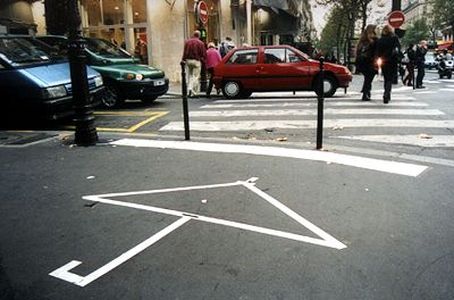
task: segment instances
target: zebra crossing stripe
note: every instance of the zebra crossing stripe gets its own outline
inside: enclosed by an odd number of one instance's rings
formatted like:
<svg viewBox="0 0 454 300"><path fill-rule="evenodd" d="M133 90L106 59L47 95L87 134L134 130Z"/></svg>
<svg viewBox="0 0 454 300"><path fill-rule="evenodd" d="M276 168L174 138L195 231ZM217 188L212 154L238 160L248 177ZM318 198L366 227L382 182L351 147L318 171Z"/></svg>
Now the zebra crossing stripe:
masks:
<svg viewBox="0 0 454 300"><path fill-rule="evenodd" d="M218 109L241 108L278 108L291 107L316 107L318 103L298 103L284 102L282 103L275 103L253 104L210 104L202 106L201 109ZM383 103L380 103L372 101L357 101L348 101L336 102L332 103L328 102L325 103L325 107L342 107L346 106L365 107L383 107ZM427 107L428 104L420 102L394 102L387 104L387 107Z"/></svg>
<svg viewBox="0 0 454 300"><path fill-rule="evenodd" d="M252 103L273 102L279 103L284 102L317 102L317 97L293 98L268 98L252 97L247 99L225 100L219 100L213 101L213 104L224 104L247 103ZM357 103L361 103L360 99L356 97L332 97L325 99L325 103L328 103L336 101L356 101ZM416 98L411 96L397 95L393 95L392 99L393 101L400 100L416 100ZM380 99L382 97L376 96Z"/></svg>
<svg viewBox="0 0 454 300"><path fill-rule="evenodd" d="M313 109L286 109L282 110L227 110L205 111L194 111L190 113L190 117L232 117L255 116L313 116L317 115L317 110ZM444 113L436 109L389 109L385 108L381 109L331 109L329 108L324 110L324 115L371 115L375 114L398 115L402 115L437 116L444 115Z"/></svg>
<svg viewBox="0 0 454 300"><path fill-rule="evenodd" d="M267 128L296 129L312 129L316 128L316 120L250 120L246 121L191 121L191 130L196 131L244 131L263 130ZM426 128L454 128L454 120L433 120L411 119L325 119L324 124L324 128L355 128L378 127L382 128L387 127ZM158 131L183 131L184 127L182 122L171 122L163 127Z"/></svg>
<svg viewBox="0 0 454 300"><path fill-rule="evenodd" d="M425 147L454 147L454 135L435 135L431 136L409 135L358 135L356 136L331 136L330 138L346 139L353 140L365 141L370 142L387 143L398 144L404 144Z"/></svg>
<svg viewBox="0 0 454 300"><path fill-rule="evenodd" d="M363 157L328 152L277 147L257 146L233 144L207 143L180 141L162 141L138 139L122 139L111 143L111 144L123 146L143 147L165 149L169 149L189 151L196 151L222 153L236 153L287 158L318 161L326 162L360 168L390 173L401 175L417 177L429 167L425 166Z"/></svg>

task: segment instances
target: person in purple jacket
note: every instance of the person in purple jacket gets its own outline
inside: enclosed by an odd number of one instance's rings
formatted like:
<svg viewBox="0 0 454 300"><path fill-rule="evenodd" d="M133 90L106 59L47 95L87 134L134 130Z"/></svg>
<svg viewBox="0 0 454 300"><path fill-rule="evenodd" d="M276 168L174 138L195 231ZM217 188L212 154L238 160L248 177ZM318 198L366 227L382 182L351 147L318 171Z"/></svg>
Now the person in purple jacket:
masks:
<svg viewBox="0 0 454 300"><path fill-rule="evenodd" d="M209 85L206 92L206 95L209 99L213 86L214 67L222 60L221 56L219 52L216 48L213 42L209 42L211 43L208 43L208 47L206 55L206 66L208 73L210 76ZM217 90L218 95L219 94L219 90Z"/></svg>

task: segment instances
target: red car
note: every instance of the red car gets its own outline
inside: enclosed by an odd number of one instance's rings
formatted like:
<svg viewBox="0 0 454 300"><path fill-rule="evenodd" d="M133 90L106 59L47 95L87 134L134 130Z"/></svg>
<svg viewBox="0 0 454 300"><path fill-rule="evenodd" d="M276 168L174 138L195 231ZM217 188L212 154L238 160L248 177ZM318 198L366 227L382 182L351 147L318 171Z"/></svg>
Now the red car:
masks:
<svg viewBox="0 0 454 300"><path fill-rule="evenodd" d="M290 46L284 45L277 46L263 46L240 48L230 51L219 64L215 67L213 80L216 88L222 89L224 96L228 98L248 98L253 92L286 91L315 91L319 72L319 61L310 59L307 55ZM352 73L345 67L340 65L329 63L324 63L324 93L327 98L333 96L339 87L347 88L352 79Z"/></svg>

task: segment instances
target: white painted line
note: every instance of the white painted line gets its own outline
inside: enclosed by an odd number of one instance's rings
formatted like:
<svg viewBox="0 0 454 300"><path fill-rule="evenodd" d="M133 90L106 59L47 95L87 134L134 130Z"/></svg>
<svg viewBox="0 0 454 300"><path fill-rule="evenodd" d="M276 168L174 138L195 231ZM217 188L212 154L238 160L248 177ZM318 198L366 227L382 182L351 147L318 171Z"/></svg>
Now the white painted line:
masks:
<svg viewBox="0 0 454 300"><path fill-rule="evenodd" d="M202 111L194 111L190 112L190 117L231 117L254 116L317 116L317 109L283 109L281 110L232 110ZM435 116L445 115L442 111L435 109L389 109L382 106L381 109L328 109L323 110L325 115L353 115L357 114L362 115L366 115L383 114L390 115Z"/></svg>
<svg viewBox="0 0 454 300"><path fill-rule="evenodd" d="M418 94L437 94L437 92L433 91L416 91L413 93Z"/></svg>
<svg viewBox="0 0 454 300"><path fill-rule="evenodd" d="M312 97L310 98L263 98L265 99L259 98L253 98L234 100L217 100L212 102L215 104L224 104L249 103L253 103L274 102L278 103L283 102L312 102L317 103L317 97ZM343 96L328 98L325 99L325 103L328 103L338 101L352 100L361 101L361 97L351 97L347 96ZM416 100L416 98L411 96L403 95L393 95L393 100ZM359 94L361 93L356 93Z"/></svg>
<svg viewBox="0 0 454 300"><path fill-rule="evenodd" d="M274 108L297 107L317 107L317 102L309 103L296 103L282 102L284 103L262 104L211 104L202 106L201 109L217 109L240 108ZM324 107L342 107L346 106L365 107L378 107L383 108L383 101L378 102L370 101L363 101L357 100L355 101L342 101L331 103L333 102L326 102ZM393 102L388 103L386 107L426 107L429 105L427 103L417 102Z"/></svg>
<svg viewBox="0 0 454 300"><path fill-rule="evenodd" d="M49 275L77 285L83 287L89 284L132 258L191 220L201 221L264 234L268 235L327 247L339 250L348 247L286 206L274 198L254 186L258 178L254 177L247 180L221 184L196 186L133 192L109 194L104 195L116 195L120 196L129 195L137 195L163 193L175 191L184 191L200 189L204 187L208 188L232 186L242 185L262 198L321 238L318 239L311 237L253 225L200 215L189 212L179 211L122 201L118 201L101 197L102 195L96 195L84 196L83 199L90 201L95 201L106 204L155 212L179 217L178 220L152 236L93 272L86 276L80 276L70 271L82 263L74 260L59 268L49 273Z"/></svg>
<svg viewBox="0 0 454 300"><path fill-rule="evenodd" d="M312 129L316 128L316 120L250 120L246 121L191 121L191 131L244 131L263 130L267 128L303 129ZM324 119L324 128L354 128L361 127L365 128L370 127L388 127L421 128L454 128L454 120L439 120L405 119L361 119ZM172 122L162 127L159 131L183 131L184 127L183 122Z"/></svg>
<svg viewBox="0 0 454 300"><path fill-rule="evenodd" d="M426 163L451 167L454 167L454 160L451 160L425 156L408 154L381 150L362 148L353 147L337 145L324 145L328 149L332 149L336 151L342 151L362 154L392 157Z"/></svg>
<svg viewBox="0 0 454 300"><path fill-rule="evenodd" d="M446 91L453 92L454 90L454 88L441 88L440 91Z"/></svg>
<svg viewBox="0 0 454 300"><path fill-rule="evenodd" d="M428 168L425 166L389 161L360 157L333 153L320 151L294 149L275 147L269 147L245 145L229 144L207 143L167 141L161 141L138 139L123 139L110 143L114 145L171 149L180 150L225 153L237 153L276 157L293 158L298 159L320 161L334 163L366 169L396 174L415 177L419 175Z"/></svg>
<svg viewBox="0 0 454 300"><path fill-rule="evenodd" d="M81 287L85 286L109 272L149 247L173 231L185 224L192 218L183 216L175 222L165 228L144 241L95 271L84 277L78 275L70 272L71 268L72 269L82 263L74 260L50 273L49 275L72 283Z"/></svg>
<svg viewBox="0 0 454 300"><path fill-rule="evenodd" d="M355 136L332 136L329 138L334 138L354 140L383 143L404 144L417 146L424 147L454 147L454 135L431 135L430 138L422 138L418 135L357 135Z"/></svg>

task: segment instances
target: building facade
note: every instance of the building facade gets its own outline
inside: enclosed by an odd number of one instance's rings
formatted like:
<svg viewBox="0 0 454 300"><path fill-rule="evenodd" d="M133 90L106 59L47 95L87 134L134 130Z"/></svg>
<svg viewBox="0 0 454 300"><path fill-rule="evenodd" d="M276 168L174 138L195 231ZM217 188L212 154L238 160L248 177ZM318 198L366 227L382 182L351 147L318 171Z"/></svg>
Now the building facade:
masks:
<svg viewBox="0 0 454 300"><path fill-rule="evenodd" d="M148 63L164 70L171 81L179 81L181 74L180 62L183 50L184 42L197 29L204 29L206 43L212 41L218 44L228 36L232 38L237 46L245 44L258 45L289 43L294 40L311 40L316 34L313 23L309 0L276 0L272 1L256 0L204 0L207 6L207 23L202 25L198 18L196 8L200 0L78 0L84 36L99 37L109 40L124 48L131 53L135 52L138 41L142 40L147 44ZM39 1L34 7L35 23L44 24L43 1ZM45 30L42 25L37 25L38 34L43 34Z"/></svg>

